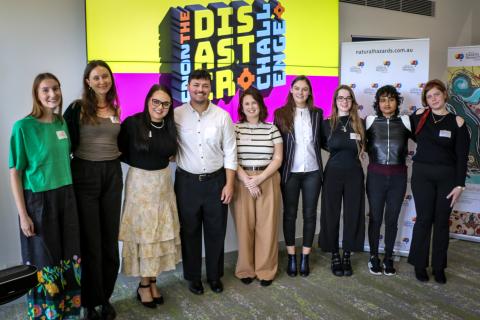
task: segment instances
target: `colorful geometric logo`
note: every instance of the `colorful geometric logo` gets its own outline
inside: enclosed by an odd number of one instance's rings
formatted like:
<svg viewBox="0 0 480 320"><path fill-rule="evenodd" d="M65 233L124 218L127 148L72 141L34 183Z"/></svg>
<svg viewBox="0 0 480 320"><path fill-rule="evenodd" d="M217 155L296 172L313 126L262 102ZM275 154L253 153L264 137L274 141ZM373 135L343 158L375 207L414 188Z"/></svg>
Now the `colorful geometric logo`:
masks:
<svg viewBox="0 0 480 320"><path fill-rule="evenodd" d="M358 67L364 67L365 64L364 61L359 61L357 64Z"/></svg>
<svg viewBox="0 0 480 320"><path fill-rule="evenodd" d="M379 87L379 84L377 83L373 83L370 85L372 86L370 87L375 89Z"/></svg>
<svg viewBox="0 0 480 320"><path fill-rule="evenodd" d="M418 60L412 60L410 63L410 65L417 66L418 64Z"/></svg>
<svg viewBox="0 0 480 320"><path fill-rule="evenodd" d="M354 83L353 83L349 85L350 88L355 89L356 88L356 84Z"/></svg>
<svg viewBox="0 0 480 320"><path fill-rule="evenodd" d="M188 5L184 7L171 8L170 12L171 20L170 26L173 44L172 57L172 93L175 100L185 103L189 99L187 87L189 73L196 69L203 69L209 71L212 76L212 91L214 100L234 96L238 88L245 90L252 86L263 91L286 85L286 79L285 51L286 45L286 23L281 17L285 10L280 2L273 0L269 2L255 1L250 5L243 1L234 1L228 5L221 2L210 3L205 7L201 5Z"/></svg>
<svg viewBox="0 0 480 320"><path fill-rule="evenodd" d="M460 60L460 61L464 59L465 55L462 53L456 53L454 56L456 60Z"/></svg>
<svg viewBox="0 0 480 320"><path fill-rule="evenodd" d="M402 88L402 84L400 83L395 83L394 86L397 90L398 89Z"/></svg>
<svg viewBox="0 0 480 320"><path fill-rule="evenodd" d="M392 63L388 60L387 60L383 62L383 65L389 67L391 64Z"/></svg>

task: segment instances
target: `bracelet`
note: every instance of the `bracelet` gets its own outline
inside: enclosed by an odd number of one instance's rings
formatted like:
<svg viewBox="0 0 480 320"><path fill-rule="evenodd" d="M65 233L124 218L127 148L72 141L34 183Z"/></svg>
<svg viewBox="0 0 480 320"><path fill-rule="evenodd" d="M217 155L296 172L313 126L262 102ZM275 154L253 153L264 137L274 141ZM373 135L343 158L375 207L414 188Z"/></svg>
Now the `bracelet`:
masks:
<svg viewBox="0 0 480 320"><path fill-rule="evenodd" d="M465 187L463 186L457 186L455 187L462 190L460 191L464 191L465 189Z"/></svg>

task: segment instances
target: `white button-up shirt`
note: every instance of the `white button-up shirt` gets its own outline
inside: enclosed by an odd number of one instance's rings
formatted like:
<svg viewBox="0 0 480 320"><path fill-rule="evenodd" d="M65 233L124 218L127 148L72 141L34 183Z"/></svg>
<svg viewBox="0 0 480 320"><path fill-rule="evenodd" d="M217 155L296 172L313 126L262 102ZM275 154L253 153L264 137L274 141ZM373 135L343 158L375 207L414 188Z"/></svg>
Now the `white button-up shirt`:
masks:
<svg viewBox="0 0 480 320"><path fill-rule="evenodd" d="M308 108L296 108L296 112L294 120L295 146L295 150L293 163L291 172L307 172L314 171L319 169L318 163L313 142L313 137L310 113Z"/></svg>
<svg viewBox="0 0 480 320"><path fill-rule="evenodd" d="M212 173L223 167L233 170L237 170L236 138L232 121L228 113L219 107L210 102L206 110L200 115L188 102L174 109L175 121L179 139L179 149L176 159L177 164L181 169L194 174Z"/></svg>

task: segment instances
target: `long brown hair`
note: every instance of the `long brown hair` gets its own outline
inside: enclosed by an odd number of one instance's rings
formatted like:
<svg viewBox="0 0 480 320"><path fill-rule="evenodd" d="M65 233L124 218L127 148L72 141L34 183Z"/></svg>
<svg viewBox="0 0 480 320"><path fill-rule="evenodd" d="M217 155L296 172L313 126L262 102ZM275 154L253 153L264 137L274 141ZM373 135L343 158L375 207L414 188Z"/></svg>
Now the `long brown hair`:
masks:
<svg viewBox="0 0 480 320"><path fill-rule="evenodd" d="M90 87L87 82L92 71L94 69L99 66L107 69L110 75L112 84L110 89L107 93L106 97L106 101L108 106L114 109L116 116L119 116L119 107L120 109L116 88L115 83L112 72L110 68L106 62L102 60L91 60L87 65L84 71L83 78L82 108L82 123L97 124L97 116L96 118L98 100L94 91Z"/></svg>
<svg viewBox="0 0 480 320"><path fill-rule="evenodd" d="M264 122L268 115L268 113L263 97L258 89L252 86L251 86L241 94L239 101L238 113L239 119L239 123L247 122L247 118L243 110L243 101L246 96L249 95L257 102L259 109L259 122Z"/></svg>
<svg viewBox="0 0 480 320"><path fill-rule="evenodd" d="M36 76L33 82L32 89L32 93L33 103L32 112L28 115L38 119L43 117L45 113L45 108L40 101L38 97L38 91L40 84L43 80L51 79L57 82L60 89L60 83L57 77L51 73L41 73ZM63 97L61 96L60 104L54 111L54 117L58 120L63 121L62 115L62 109Z"/></svg>
<svg viewBox="0 0 480 320"><path fill-rule="evenodd" d="M358 148L359 154L364 150L365 144L365 133L363 125L362 120L359 115L359 108L353 90L349 86L345 85L340 85L335 91L333 99L332 108L332 113L330 119L331 133L335 130L337 126L339 121L339 117L337 103L337 98L340 90L347 90L352 98L352 106L349 111L350 123L355 133L359 134L361 138L360 141L356 140Z"/></svg>
<svg viewBox="0 0 480 320"><path fill-rule="evenodd" d="M293 98L293 94L290 91L287 97L287 100L285 105L275 111L275 116L276 122L281 132L291 132L293 128L296 104ZM306 101L307 109L315 109L314 105L312 87L310 80L304 75L300 75L295 78L292 82L290 88L293 88L296 82L301 81L305 81L309 88L309 95Z"/></svg>

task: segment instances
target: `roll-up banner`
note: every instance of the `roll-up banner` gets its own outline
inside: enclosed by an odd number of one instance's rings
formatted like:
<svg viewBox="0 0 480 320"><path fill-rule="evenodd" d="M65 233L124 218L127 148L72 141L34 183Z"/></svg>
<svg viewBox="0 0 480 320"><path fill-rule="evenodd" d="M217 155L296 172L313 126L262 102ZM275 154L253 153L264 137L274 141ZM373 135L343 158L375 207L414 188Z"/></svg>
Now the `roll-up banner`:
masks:
<svg viewBox="0 0 480 320"><path fill-rule="evenodd" d="M428 81L429 71L429 39L413 39L411 40L397 40L342 43L341 50L341 83L350 86L353 90L360 107L362 118L374 114L373 105L376 90L384 85L393 85L405 99L400 107L400 114L410 114L421 106L421 94L424 84ZM409 181L398 223L398 232L394 248L395 254L407 255L409 251L413 228L416 215L415 208L410 186L411 169L412 157L414 153L414 142L409 143L409 154L407 160ZM380 250L384 249L384 226L382 226L381 233ZM369 251L368 236L366 232L365 241L365 250ZM368 228L368 208L366 222ZM367 163L363 163L365 169Z"/></svg>
<svg viewBox="0 0 480 320"><path fill-rule="evenodd" d="M471 141L469 155L466 188L455 206L450 219L450 231L452 237L471 241L480 242L480 46L469 46L467 47L456 47L448 48L448 85L449 97L447 108L452 112L464 118L471 137Z"/></svg>

